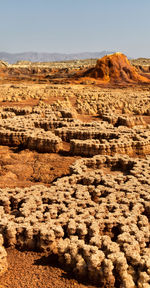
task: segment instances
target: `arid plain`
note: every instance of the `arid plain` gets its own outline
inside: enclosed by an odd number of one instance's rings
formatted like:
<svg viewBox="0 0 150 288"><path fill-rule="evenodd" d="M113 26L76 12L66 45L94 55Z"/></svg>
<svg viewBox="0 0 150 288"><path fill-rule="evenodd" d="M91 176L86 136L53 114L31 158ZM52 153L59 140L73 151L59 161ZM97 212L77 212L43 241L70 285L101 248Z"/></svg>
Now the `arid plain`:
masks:
<svg viewBox="0 0 150 288"><path fill-rule="evenodd" d="M150 288L150 226L149 222L150 214L150 66L149 59L141 59L129 61L122 53L116 53L97 60L74 61L51 63L33 63L25 61L10 65L1 61L0 66L0 235L0 287L18 288L85 287Z"/></svg>

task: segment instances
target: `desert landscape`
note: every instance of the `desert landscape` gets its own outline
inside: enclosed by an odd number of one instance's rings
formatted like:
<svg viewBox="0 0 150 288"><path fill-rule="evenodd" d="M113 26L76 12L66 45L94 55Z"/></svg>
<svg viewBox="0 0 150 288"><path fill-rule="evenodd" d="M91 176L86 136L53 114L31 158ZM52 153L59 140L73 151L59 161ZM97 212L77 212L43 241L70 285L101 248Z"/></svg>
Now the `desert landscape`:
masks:
<svg viewBox="0 0 150 288"><path fill-rule="evenodd" d="M93 59L43 63L39 62L20 61L15 64L9 64L0 60L0 276L0 287L19 288L83 287L128 288L150 288L150 282L150 142L150 60L145 58L129 60L124 54L119 52L105 56L100 59Z"/></svg>

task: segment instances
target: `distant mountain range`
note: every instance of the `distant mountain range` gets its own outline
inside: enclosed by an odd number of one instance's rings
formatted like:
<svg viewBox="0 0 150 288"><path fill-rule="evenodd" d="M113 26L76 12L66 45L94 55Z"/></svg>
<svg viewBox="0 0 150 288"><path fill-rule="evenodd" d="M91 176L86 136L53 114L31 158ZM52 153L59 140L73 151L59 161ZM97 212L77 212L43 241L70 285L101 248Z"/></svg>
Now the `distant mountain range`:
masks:
<svg viewBox="0 0 150 288"><path fill-rule="evenodd" d="M108 51L104 50L106 51L96 52L87 52L70 54L54 53L44 53L32 52L16 53L12 53L0 52L0 60L2 60L8 62L9 64L13 64L17 62L18 61L22 61L41 62L51 62L62 61L82 59L91 59L100 58L108 54L116 53L113 51Z"/></svg>

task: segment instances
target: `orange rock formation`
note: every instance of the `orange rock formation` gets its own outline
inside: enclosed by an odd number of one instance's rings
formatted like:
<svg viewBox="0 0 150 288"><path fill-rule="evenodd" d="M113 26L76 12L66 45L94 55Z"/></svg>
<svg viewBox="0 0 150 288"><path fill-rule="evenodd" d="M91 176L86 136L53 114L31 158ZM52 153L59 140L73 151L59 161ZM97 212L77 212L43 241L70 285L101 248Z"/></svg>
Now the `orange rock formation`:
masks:
<svg viewBox="0 0 150 288"><path fill-rule="evenodd" d="M95 67L87 70L88 71L84 72L84 76L89 77L90 77L107 82L132 82L145 83L150 82L148 78L141 76L138 72L135 67L132 66L127 58L124 54L117 52L117 53L109 55L107 55L102 58L97 60L97 63Z"/></svg>

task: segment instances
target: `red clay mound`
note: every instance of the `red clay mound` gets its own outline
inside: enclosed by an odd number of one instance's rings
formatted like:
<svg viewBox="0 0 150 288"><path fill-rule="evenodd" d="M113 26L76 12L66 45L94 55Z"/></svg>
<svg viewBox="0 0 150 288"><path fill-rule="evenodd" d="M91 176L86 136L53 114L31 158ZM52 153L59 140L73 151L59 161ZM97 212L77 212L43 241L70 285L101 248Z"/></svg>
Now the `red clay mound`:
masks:
<svg viewBox="0 0 150 288"><path fill-rule="evenodd" d="M88 71L84 72L84 76L89 77L90 77L107 82L127 82L150 83L149 79L140 75L136 69L136 68L132 66L127 58L124 54L118 52L118 53L113 54L104 56L103 58L97 60L97 63L95 67L87 70Z"/></svg>

